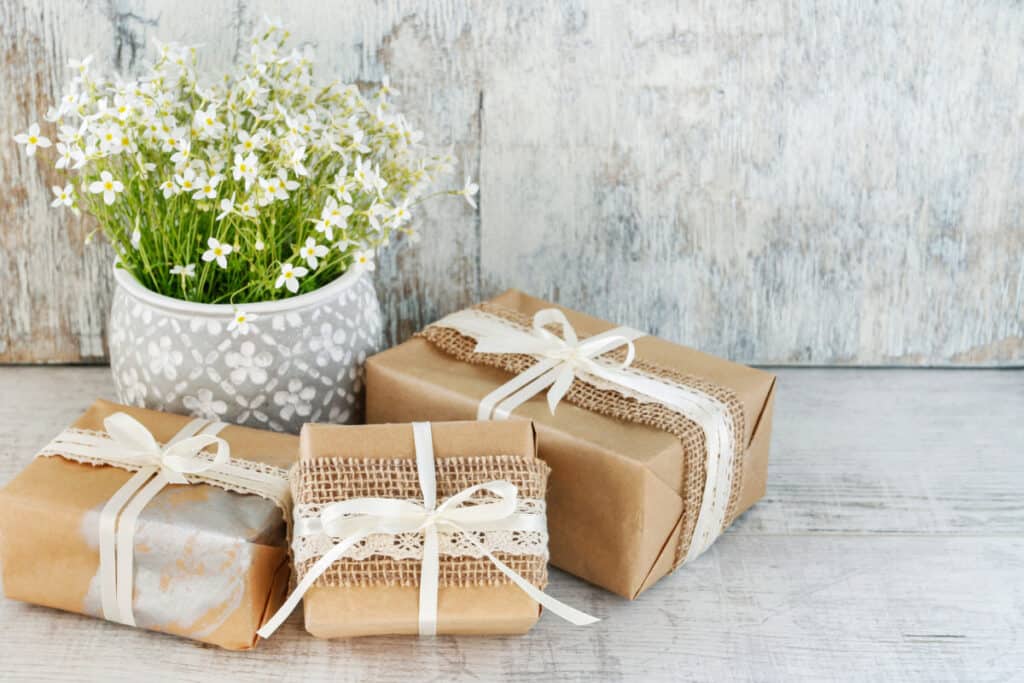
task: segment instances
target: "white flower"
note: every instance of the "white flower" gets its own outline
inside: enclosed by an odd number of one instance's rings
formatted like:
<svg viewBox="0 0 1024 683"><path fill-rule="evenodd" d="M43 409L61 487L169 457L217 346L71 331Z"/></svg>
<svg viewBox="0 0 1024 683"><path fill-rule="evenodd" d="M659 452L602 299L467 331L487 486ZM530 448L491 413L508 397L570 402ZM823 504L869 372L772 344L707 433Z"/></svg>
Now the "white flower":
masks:
<svg viewBox="0 0 1024 683"><path fill-rule="evenodd" d="M175 265L170 270L170 275L179 275L185 277L195 277L195 272L196 264L191 263L184 265Z"/></svg>
<svg viewBox="0 0 1024 683"><path fill-rule="evenodd" d="M202 176L196 178L195 183L197 189L192 198L198 200L216 198L217 194L216 188L223 178L220 174L216 174L209 178Z"/></svg>
<svg viewBox="0 0 1024 683"><path fill-rule="evenodd" d="M67 207L72 207L74 198L73 193L73 189L71 184L67 184L62 188L55 186L51 188L55 198L51 203L52 207L64 206Z"/></svg>
<svg viewBox="0 0 1024 683"><path fill-rule="evenodd" d="M312 409L311 402L317 393L313 387L303 386L302 381L298 379L293 379L288 382L287 390L276 391L272 400L280 407L280 414L283 419L288 420L295 414L301 417L306 417L310 415Z"/></svg>
<svg viewBox="0 0 1024 683"><path fill-rule="evenodd" d="M181 189L181 191L188 192L194 191L197 179L196 174L191 168L187 168L179 175L175 175L174 180Z"/></svg>
<svg viewBox="0 0 1024 683"><path fill-rule="evenodd" d="M177 152L181 146L186 143L185 138L187 134L184 128L180 127L174 127L169 130L163 138L162 150L165 152Z"/></svg>
<svg viewBox="0 0 1024 683"><path fill-rule="evenodd" d="M247 192L257 177L259 166L255 155L251 153L247 156L243 158L241 154L236 153L234 157L234 165L232 169L232 178L237 181L244 179Z"/></svg>
<svg viewBox="0 0 1024 683"><path fill-rule="evenodd" d="M319 263L318 259L322 258L328 254L328 247L323 245L318 244L315 238L309 237L306 241L305 246L300 249L300 256L305 259L309 268L316 269Z"/></svg>
<svg viewBox="0 0 1024 683"><path fill-rule="evenodd" d="M227 406L225 402L218 399L214 399L212 391L206 388L202 388L197 391L196 396L184 396L182 402L185 409L189 411L191 415L209 420L218 420L227 410Z"/></svg>
<svg viewBox="0 0 1024 683"><path fill-rule="evenodd" d="M265 245L262 239L257 239L255 243L254 244L254 249L257 251L263 251L265 247Z"/></svg>
<svg viewBox="0 0 1024 683"><path fill-rule="evenodd" d="M410 219L411 215L408 208L409 200L407 197L403 202L394 208L390 215L390 219L395 227L400 227Z"/></svg>
<svg viewBox="0 0 1024 683"><path fill-rule="evenodd" d="M259 218L259 212L250 200L247 200L239 206L239 213L240 213L247 218ZM260 248L256 251L262 251Z"/></svg>
<svg viewBox="0 0 1024 683"><path fill-rule="evenodd" d="M178 185L173 180L169 179L160 184L164 199L167 199L173 196L179 192Z"/></svg>
<svg viewBox="0 0 1024 683"><path fill-rule="evenodd" d="M342 227L345 225L347 218L353 214L354 208L346 204L340 204L333 196L328 198L322 211L320 220L316 222L315 229L319 232L324 233L329 240L333 240L333 229Z"/></svg>
<svg viewBox="0 0 1024 683"><path fill-rule="evenodd" d="M219 242L215 237L209 237L207 243L209 248L202 254L201 259L205 262L215 261L220 268L226 269L227 265L227 256L233 252L233 245Z"/></svg>
<svg viewBox="0 0 1024 683"><path fill-rule="evenodd" d="M57 150L60 155L55 165L57 169L79 168L85 159L84 153L76 146L59 142L56 146ZM71 165L74 161L74 166Z"/></svg>
<svg viewBox="0 0 1024 683"><path fill-rule="evenodd" d="M130 244L132 248L138 250L140 246L141 240L142 235L140 230L137 228L134 229L130 238Z"/></svg>
<svg viewBox="0 0 1024 683"><path fill-rule="evenodd" d="M99 149L106 154L119 154L130 142L122 129L116 124L112 123L99 129Z"/></svg>
<svg viewBox="0 0 1024 683"><path fill-rule="evenodd" d="M225 125L217 119L217 115L216 106L211 105L205 110L197 110L194 115L194 128L199 131L200 137L209 139L221 137L225 130Z"/></svg>
<svg viewBox="0 0 1024 683"><path fill-rule="evenodd" d="M461 190L456 193L463 196L471 207L475 209L477 208L477 204L473 197L478 193L479 185L472 182L469 176L466 176L465 184L462 190Z"/></svg>
<svg viewBox="0 0 1024 683"><path fill-rule="evenodd" d="M256 159L251 153L263 150L266 144L266 140L263 132L258 130L256 134L252 135L241 129L237 135L239 143L232 148L236 153L236 159L243 154L249 154L249 157Z"/></svg>
<svg viewBox="0 0 1024 683"><path fill-rule="evenodd" d="M285 263L281 265L281 273L275 283L275 288L280 288L284 285L292 293L298 292L299 287L299 278L308 274L308 270L303 267L293 267L291 263Z"/></svg>
<svg viewBox="0 0 1024 683"><path fill-rule="evenodd" d="M80 77L86 75L90 65L93 60L93 55L87 55L83 60L78 60L71 58L68 62L68 66L78 71Z"/></svg>
<svg viewBox="0 0 1024 683"><path fill-rule="evenodd" d="M247 313L240 309L236 309L233 318L226 328L230 331L234 332L236 331L241 334L248 334L253 329L252 322L258 318L258 315Z"/></svg>
<svg viewBox="0 0 1024 683"><path fill-rule="evenodd" d="M267 351L256 353L256 347L251 341L244 341L237 352L231 351L226 354L224 358L226 365L231 368L230 377L233 384L240 385L248 381L258 385L264 384L268 378L267 368L273 363L273 356Z"/></svg>
<svg viewBox="0 0 1024 683"><path fill-rule="evenodd" d="M221 213L216 216L216 220L219 221L235 212L234 201L234 194L232 197L222 199L219 206Z"/></svg>
<svg viewBox="0 0 1024 683"><path fill-rule="evenodd" d="M374 257L372 251L368 250L362 250L354 252L353 256L353 264L357 269L365 271L374 271L375 269Z"/></svg>
<svg viewBox="0 0 1024 683"><path fill-rule="evenodd" d="M147 348L149 359L149 368L154 374L163 376L168 380L174 381L177 377L177 367L181 365L183 360L183 354L172 347L171 338L162 335L158 343L150 341Z"/></svg>
<svg viewBox="0 0 1024 683"><path fill-rule="evenodd" d="M107 206L113 204L116 198L117 193L123 192L124 186L121 182L113 178L110 172L104 170L101 174L101 180L91 183L88 188L90 193L95 194L102 193L104 202Z"/></svg>
<svg viewBox="0 0 1024 683"><path fill-rule="evenodd" d="M177 147L177 149L171 157L171 161L175 164L176 169L186 166L189 162L191 158L191 142L181 142Z"/></svg>
<svg viewBox="0 0 1024 683"><path fill-rule="evenodd" d="M29 128L27 133L19 134L14 136L14 140L18 143L26 146L25 152L29 156L34 156L37 147L47 148L51 146L51 141L44 136L40 135L40 130L38 124L33 123Z"/></svg>

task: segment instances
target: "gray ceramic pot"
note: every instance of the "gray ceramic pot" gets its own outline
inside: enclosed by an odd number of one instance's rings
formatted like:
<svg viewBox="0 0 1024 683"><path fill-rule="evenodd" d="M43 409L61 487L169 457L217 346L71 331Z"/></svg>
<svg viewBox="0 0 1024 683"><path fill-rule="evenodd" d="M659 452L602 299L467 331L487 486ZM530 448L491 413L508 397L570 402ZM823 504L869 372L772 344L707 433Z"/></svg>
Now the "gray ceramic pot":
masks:
<svg viewBox="0 0 1024 683"><path fill-rule="evenodd" d="M122 403L297 434L304 422L354 423L362 420L363 362L380 348L381 312L370 274L353 270L319 290L288 299L240 306L189 303L149 291L125 270L115 268L116 289L111 313L109 337L111 366L119 399ZM247 318L241 325L235 319L240 309Z"/></svg>

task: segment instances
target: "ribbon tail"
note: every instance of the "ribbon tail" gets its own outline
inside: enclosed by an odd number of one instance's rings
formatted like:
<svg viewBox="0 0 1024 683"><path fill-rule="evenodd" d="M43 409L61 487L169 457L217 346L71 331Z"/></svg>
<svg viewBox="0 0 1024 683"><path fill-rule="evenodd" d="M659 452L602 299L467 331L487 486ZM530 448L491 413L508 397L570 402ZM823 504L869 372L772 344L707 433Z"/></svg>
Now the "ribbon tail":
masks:
<svg viewBox="0 0 1024 683"><path fill-rule="evenodd" d="M100 512L99 521L99 570L101 602L103 616L107 621L121 622L118 604L117 575L117 540L116 533L118 516L131 499L156 472L155 468L149 467L138 471L109 499Z"/></svg>
<svg viewBox="0 0 1024 683"><path fill-rule="evenodd" d="M116 593L117 606L120 623L130 626L136 626L133 609L134 569L134 540L138 517L141 512L169 482L162 473L158 473L155 477L147 483L122 511L116 534L117 560Z"/></svg>
<svg viewBox="0 0 1024 683"><path fill-rule="evenodd" d="M367 531L354 534L343 540L334 546L326 553L310 568L291 594L273 616L257 631L257 635L266 640L279 628L295 609L306 593L320 576L351 547L371 533Z"/></svg>
<svg viewBox="0 0 1024 683"><path fill-rule="evenodd" d="M424 535L423 558L421 568L418 627L420 636L436 636L437 632L439 579L439 547L437 527L432 525L424 529Z"/></svg>
<svg viewBox="0 0 1024 683"><path fill-rule="evenodd" d="M547 394L547 401L551 414L554 415L558 404L569 390L571 388L575 375L574 369L572 365L566 363L562 368Z"/></svg>
<svg viewBox="0 0 1024 683"><path fill-rule="evenodd" d="M581 626L592 624L600 621L600 619L572 607L548 595L529 582L494 555L469 534L463 532L463 537L467 539L479 550L505 575L531 598L556 615L574 625Z"/></svg>

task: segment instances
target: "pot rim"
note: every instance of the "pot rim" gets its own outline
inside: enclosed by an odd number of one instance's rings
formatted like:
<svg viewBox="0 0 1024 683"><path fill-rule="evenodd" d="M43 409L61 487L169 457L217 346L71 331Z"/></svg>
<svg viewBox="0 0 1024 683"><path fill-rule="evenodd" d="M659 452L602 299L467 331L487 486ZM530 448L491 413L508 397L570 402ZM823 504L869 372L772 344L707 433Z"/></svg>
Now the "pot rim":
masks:
<svg viewBox="0 0 1024 683"><path fill-rule="evenodd" d="M239 305L229 304L214 304L186 301L157 293L145 287L127 270L119 267L115 264L113 268L116 283L131 297L150 306L173 313L192 316L223 317L232 317L236 310L242 309L247 313L265 314L291 312L320 304L354 285L367 272L353 268L326 285L310 292L282 300L257 302Z"/></svg>

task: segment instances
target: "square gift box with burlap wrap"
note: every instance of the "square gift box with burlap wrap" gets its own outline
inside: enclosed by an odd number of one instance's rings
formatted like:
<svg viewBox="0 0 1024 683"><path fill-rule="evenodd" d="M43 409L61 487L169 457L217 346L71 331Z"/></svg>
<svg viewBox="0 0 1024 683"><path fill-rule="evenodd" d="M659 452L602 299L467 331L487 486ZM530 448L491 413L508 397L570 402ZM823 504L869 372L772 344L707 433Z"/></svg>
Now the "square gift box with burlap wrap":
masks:
<svg viewBox="0 0 1024 683"><path fill-rule="evenodd" d="M258 629L284 599L289 575L287 524L291 509L287 470L297 458L297 437L121 405L99 400L34 458L0 493L0 549L4 592L10 598L194 639L236 651L255 646Z"/></svg>
<svg viewBox="0 0 1024 683"><path fill-rule="evenodd" d="M300 461L291 474L295 504L293 552L298 583L287 602L260 633L269 636L302 599L307 630L315 636L327 638L393 634L514 634L526 632L537 621L541 605L573 623L583 625L596 620L542 593L547 580L547 534L544 502L549 468L535 456L535 433L529 421L499 423L465 422L345 426L306 424L300 436Z"/></svg>
<svg viewBox="0 0 1024 683"><path fill-rule="evenodd" d="M424 329L407 342L367 359L367 421L438 420L523 418L534 420L538 434L539 457L552 467L548 511L551 564L631 599L679 566L702 553L735 518L765 494L775 377L770 373L740 365L586 315L512 290L480 305L449 315Z"/></svg>

